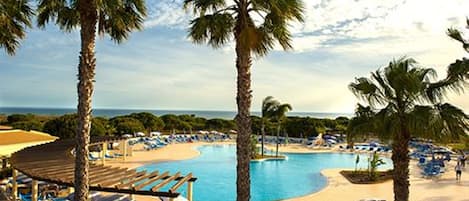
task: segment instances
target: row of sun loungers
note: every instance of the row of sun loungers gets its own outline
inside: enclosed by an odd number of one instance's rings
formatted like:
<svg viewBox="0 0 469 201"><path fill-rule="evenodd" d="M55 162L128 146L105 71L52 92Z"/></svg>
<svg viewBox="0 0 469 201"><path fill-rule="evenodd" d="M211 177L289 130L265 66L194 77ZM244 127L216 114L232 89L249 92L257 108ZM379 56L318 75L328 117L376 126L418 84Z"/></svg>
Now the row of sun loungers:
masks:
<svg viewBox="0 0 469 201"><path fill-rule="evenodd" d="M210 142L221 141L232 139L230 135L225 134L219 135L210 135L206 134L202 135L187 135L181 134L183 135L171 135L166 137L148 138L142 138L141 137L140 142L146 142L144 143L152 142L157 144L161 146L172 143L188 143L200 141Z"/></svg>
<svg viewBox="0 0 469 201"><path fill-rule="evenodd" d="M380 146L355 146L352 148L356 151L364 151L368 152L368 151L372 152L385 153L390 153L393 151L388 147L378 145ZM351 148L349 145L345 146L339 145L339 150L343 151L346 150L350 150Z"/></svg>
<svg viewBox="0 0 469 201"><path fill-rule="evenodd" d="M206 134L202 135L172 135L165 137L155 137L151 138L147 137L143 137L135 140L131 140L128 145L134 145L139 143L143 143L144 145L144 149L147 150L152 150L164 147L168 144L177 143L189 143L201 141L206 142L224 141L227 140L232 139L229 135L225 134L221 135L211 135Z"/></svg>

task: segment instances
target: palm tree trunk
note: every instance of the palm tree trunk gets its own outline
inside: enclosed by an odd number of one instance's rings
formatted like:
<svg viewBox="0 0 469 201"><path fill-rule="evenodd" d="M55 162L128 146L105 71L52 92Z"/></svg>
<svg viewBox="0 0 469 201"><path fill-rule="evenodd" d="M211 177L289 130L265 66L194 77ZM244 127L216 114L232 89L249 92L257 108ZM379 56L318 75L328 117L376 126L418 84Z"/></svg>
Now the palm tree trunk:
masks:
<svg viewBox="0 0 469 201"><path fill-rule="evenodd" d="M278 123L277 128L276 144L276 157L278 157L279 142L280 128L280 123Z"/></svg>
<svg viewBox="0 0 469 201"><path fill-rule="evenodd" d="M393 142L393 150L392 159L394 168L393 173L393 179L394 201L409 201L409 186L410 186L408 178L409 178L409 165L408 148L408 144L410 140L410 134L405 124L405 120L401 120L401 133L395 136Z"/></svg>
<svg viewBox="0 0 469 201"><path fill-rule="evenodd" d="M75 188L74 201L84 201L88 200L89 188L89 163L88 159L91 124L91 104L96 63L95 55L94 51L95 47L95 27L97 19L96 6L96 2L93 0L83 0L79 2L80 21L81 27L80 33L81 39L81 50L79 59L78 74L79 83L77 87L78 93L78 106L77 110L78 116L78 125L76 139L76 145L75 149L76 153L74 183L75 181Z"/></svg>
<svg viewBox="0 0 469 201"><path fill-rule="evenodd" d="M236 63L237 73L237 95L236 102L237 100L238 113L235 119L237 124L238 131L237 142L237 201L250 201L250 145L251 123L250 115L251 97L251 75L250 71L251 63L251 56L250 49L244 45L238 37L237 36L236 48L237 59ZM238 25L236 29L236 36L240 35L243 20L239 19Z"/></svg>
<svg viewBox="0 0 469 201"><path fill-rule="evenodd" d="M264 154L264 147L265 131L265 127L264 120L262 120L261 131L262 136L261 143L261 155L263 158Z"/></svg>

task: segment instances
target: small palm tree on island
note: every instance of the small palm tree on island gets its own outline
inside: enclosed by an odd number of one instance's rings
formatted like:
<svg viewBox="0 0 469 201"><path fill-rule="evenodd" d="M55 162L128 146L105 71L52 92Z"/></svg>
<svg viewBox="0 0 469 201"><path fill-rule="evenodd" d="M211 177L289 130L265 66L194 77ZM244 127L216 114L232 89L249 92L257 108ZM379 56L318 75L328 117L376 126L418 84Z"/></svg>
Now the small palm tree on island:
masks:
<svg viewBox="0 0 469 201"><path fill-rule="evenodd" d="M294 20L303 21L303 4L301 0L235 0L231 1L219 0L185 0L184 3L185 8L191 8L196 18L191 21L190 25L189 36L194 42L199 44L206 43L217 49L234 39L235 43L237 78L237 93L236 97L238 113L235 118L238 130L237 145L237 201L246 201L250 199L250 173L249 175L251 128L250 110L251 104L251 74L250 70L252 63L252 55L263 56L273 49L276 41L285 49L292 49L291 40L291 34L288 29L288 22Z"/></svg>
<svg viewBox="0 0 469 201"><path fill-rule="evenodd" d="M272 96L267 96L262 102L261 121L261 132L262 136L261 143L261 156L263 157L264 155L265 127L267 123L271 120L275 113L275 109L280 103L273 98Z"/></svg>
<svg viewBox="0 0 469 201"><path fill-rule="evenodd" d="M275 106L273 118L275 122L276 120L277 125L277 129L276 144L276 157L278 157L278 155L279 143L280 143L279 139L281 127L281 125L285 118L287 112L292 110L292 106L291 105L286 103L287 104L278 104L276 108Z"/></svg>
<svg viewBox="0 0 469 201"><path fill-rule="evenodd" d="M20 44L20 40L24 39L26 36L25 28L31 28L31 17L34 13L29 4L27 0L1 0L0 3L0 48L2 48L10 55L14 55L16 51Z"/></svg>
<svg viewBox="0 0 469 201"><path fill-rule="evenodd" d="M431 78L436 75L433 69L419 67L413 59L407 58L400 58L389 63L389 65L372 73L370 78L360 77L349 85L352 92L358 97L369 104L373 109L378 111L373 118L374 125L373 129L380 137L392 139L392 159L394 167L393 174L394 197L395 201L409 201L409 167L408 144L412 136L423 137L435 139L456 138L466 135L469 130L469 118L462 110L448 103L442 103L445 93L452 89L461 89L466 82L462 79L455 79L468 74L467 70L454 72L454 68L461 68L452 64L448 67L448 75L446 79L436 82L431 82Z"/></svg>
<svg viewBox="0 0 469 201"><path fill-rule="evenodd" d="M375 115L375 113L371 108L370 106L364 106L360 104L357 104L357 108L355 110L355 117L351 118L348 124L347 131L347 144L350 148L352 151L354 148L354 142L356 137L359 136L365 136L370 134L374 132L374 124L373 119Z"/></svg>
<svg viewBox="0 0 469 201"><path fill-rule="evenodd" d="M120 43L127 39L133 30L139 30L143 29L143 21L146 14L146 9L144 0L119 0L109 1L87 0L39 0L37 10L38 14L37 18L39 27L44 27L51 20L55 20L55 22L64 32L70 32L76 28L80 27L81 47L78 69L78 105L77 109L78 117L78 125L76 139L76 158L74 183L75 185L75 194L74 200L79 201L84 201L88 199L89 183L88 173L89 163L88 159L89 151L88 147L90 139L91 117L91 105L96 64L95 51L95 46L96 32L103 37L107 33L113 41Z"/></svg>

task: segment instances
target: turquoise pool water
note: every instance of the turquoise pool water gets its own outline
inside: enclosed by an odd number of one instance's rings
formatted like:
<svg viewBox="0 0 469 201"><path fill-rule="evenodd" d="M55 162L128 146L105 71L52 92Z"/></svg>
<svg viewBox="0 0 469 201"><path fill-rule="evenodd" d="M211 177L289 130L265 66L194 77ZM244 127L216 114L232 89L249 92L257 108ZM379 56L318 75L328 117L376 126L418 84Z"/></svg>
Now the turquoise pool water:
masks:
<svg viewBox="0 0 469 201"><path fill-rule="evenodd" d="M251 162L251 200L256 201L269 201L278 200L300 196L316 192L325 187L327 183L327 179L319 173L321 170L331 168L354 168L356 155L348 153L316 153L312 154L285 154L289 160L278 161ZM140 167L139 170L144 170L152 171L156 170L163 171L169 171L173 173L180 171L185 174L192 172L198 179L194 184L193 195L194 201L232 201L236 200L236 147L233 145L211 145L196 147L202 153L199 157L188 160L155 164L151 164ZM360 157L359 167L363 169L367 167L368 154L363 154ZM392 168L392 163L390 159L384 158L386 165L382 166L381 169ZM185 196L187 187L183 186L180 190Z"/></svg>

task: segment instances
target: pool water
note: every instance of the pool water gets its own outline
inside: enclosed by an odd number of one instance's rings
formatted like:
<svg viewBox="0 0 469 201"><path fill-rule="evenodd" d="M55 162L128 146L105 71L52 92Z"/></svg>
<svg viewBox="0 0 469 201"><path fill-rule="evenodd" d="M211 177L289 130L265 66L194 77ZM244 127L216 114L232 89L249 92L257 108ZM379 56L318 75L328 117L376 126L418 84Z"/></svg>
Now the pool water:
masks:
<svg viewBox="0 0 469 201"><path fill-rule="evenodd" d="M312 153L310 154L285 154L288 158L287 160L275 161L251 162L251 200L256 201L268 201L285 199L304 195L319 191L327 185L327 179L319 172L324 169L335 168L355 168L355 163L356 155L348 153ZM202 154L198 157L193 159L180 161L145 165L138 169L150 171L159 170L160 172L169 171L174 174L178 171L185 175L191 171L197 179L193 186L193 199L196 201L232 201L236 200L236 145L211 145L196 147ZM366 169L367 167L368 154L362 154L360 158L359 168ZM392 168L392 164L391 160L387 158L382 159L387 163L379 168L386 169ZM187 186L185 185L178 190L184 195L186 195Z"/></svg>

